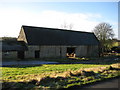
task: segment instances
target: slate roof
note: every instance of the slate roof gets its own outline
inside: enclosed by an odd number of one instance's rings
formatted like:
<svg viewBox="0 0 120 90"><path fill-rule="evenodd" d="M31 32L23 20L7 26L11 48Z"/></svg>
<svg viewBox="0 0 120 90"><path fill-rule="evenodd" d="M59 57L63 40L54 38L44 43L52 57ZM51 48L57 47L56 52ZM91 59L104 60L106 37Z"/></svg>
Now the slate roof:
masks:
<svg viewBox="0 0 120 90"><path fill-rule="evenodd" d="M27 46L24 44L22 43L24 42L19 42L15 41L17 42L12 42L8 43L7 41L2 41L2 45L1 43L2 47L2 51L23 51L28 50Z"/></svg>
<svg viewBox="0 0 120 90"><path fill-rule="evenodd" d="M98 45L99 43L98 39L96 37L93 33L87 32L74 31L70 30L57 29L53 28L36 27L33 26L22 26L23 29L25 33L28 44L29 45Z"/></svg>

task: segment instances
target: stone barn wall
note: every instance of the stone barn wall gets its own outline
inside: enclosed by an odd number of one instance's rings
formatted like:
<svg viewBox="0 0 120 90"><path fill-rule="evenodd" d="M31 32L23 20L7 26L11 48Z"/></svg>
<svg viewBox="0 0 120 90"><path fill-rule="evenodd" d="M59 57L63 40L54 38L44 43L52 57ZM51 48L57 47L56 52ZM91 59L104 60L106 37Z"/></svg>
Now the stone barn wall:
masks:
<svg viewBox="0 0 120 90"><path fill-rule="evenodd" d="M74 47L75 49L76 58L77 57L86 57L99 56L98 47L98 46L35 46L31 45L33 46L28 46L28 51L25 51L24 55L26 59L27 58L35 58L35 51L39 51L39 57L42 58L60 58L58 57L64 58L66 57L67 49L69 47ZM12 51L8 52L2 52L2 57L3 59L10 58L18 58L17 55L17 51Z"/></svg>
<svg viewBox="0 0 120 90"><path fill-rule="evenodd" d="M35 58L35 51L39 51L39 57L42 58L53 57L51 58L61 57L65 58L66 56L67 48L70 47L74 47L75 49L75 53L77 57L86 57L90 56L88 57L93 56L99 56L99 54L98 49L99 51L98 46L28 46L28 51L25 51L25 58Z"/></svg>
<svg viewBox="0 0 120 90"><path fill-rule="evenodd" d="M17 58L17 51L9 51L7 52L2 52L2 58L4 59L13 58Z"/></svg>

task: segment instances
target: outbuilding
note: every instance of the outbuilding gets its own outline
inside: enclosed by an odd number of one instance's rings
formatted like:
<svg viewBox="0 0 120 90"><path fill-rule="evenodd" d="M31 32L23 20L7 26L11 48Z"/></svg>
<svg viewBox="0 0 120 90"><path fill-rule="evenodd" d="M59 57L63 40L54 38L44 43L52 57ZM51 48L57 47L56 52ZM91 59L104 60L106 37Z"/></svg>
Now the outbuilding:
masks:
<svg viewBox="0 0 120 90"><path fill-rule="evenodd" d="M0 40L0 43L2 44L0 44L2 48L0 51L2 51L2 57L3 61L5 59L18 58L24 59L21 57L21 53L19 52L22 52L27 51L27 47L25 43L22 41L17 41L17 39L15 38L7 38L9 39L4 39Z"/></svg>

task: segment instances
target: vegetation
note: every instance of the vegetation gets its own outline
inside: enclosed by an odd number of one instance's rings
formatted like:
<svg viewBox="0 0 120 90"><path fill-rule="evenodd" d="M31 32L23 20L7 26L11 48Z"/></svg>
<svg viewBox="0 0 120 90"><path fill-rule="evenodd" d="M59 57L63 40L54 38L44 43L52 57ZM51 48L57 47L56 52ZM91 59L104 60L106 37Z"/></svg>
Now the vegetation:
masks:
<svg viewBox="0 0 120 90"><path fill-rule="evenodd" d="M98 24L94 29L93 31L96 36L100 42L101 43L102 51L102 52L110 50L111 47L112 49L112 46L113 40L112 40L114 36L114 33L111 25L108 23L103 22L103 23Z"/></svg>
<svg viewBox="0 0 120 90"><path fill-rule="evenodd" d="M1 67L0 69L2 69L2 76L1 80L3 81L3 88L5 89L10 88L8 89L15 87L13 88L25 89L38 89L36 88L43 89L48 89L46 88L55 89L64 88L75 87L73 86L78 85L80 86L85 84L94 82L106 79L106 78L110 78L118 76L120 76L120 70L119 63L115 63L117 64L111 64L113 65L107 64L60 64L48 65L30 66L19 66L5 67Z"/></svg>
<svg viewBox="0 0 120 90"><path fill-rule="evenodd" d="M62 30L63 29L65 29L72 30L74 25L71 23L69 24L65 22L61 25Z"/></svg>
<svg viewBox="0 0 120 90"><path fill-rule="evenodd" d="M30 66L18 66L0 67L0 68L2 71L2 76L0 79L1 80L3 85L3 89L22 89L26 90L30 89L34 90L39 89L52 89L52 90L64 88L70 88L76 86L83 86L86 84L87 84L103 80L120 76L120 54L118 53L114 53L110 55L107 53L104 57L96 58L87 58L83 57L81 58L75 57L77 58L63 59L56 59L50 60L52 59L45 60L48 61L54 61L62 63L65 63L63 64L47 64L35 66L36 65ZM83 63L81 62L86 62L86 64L72 64L75 63L80 63L78 62ZM70 64L65 64L69 62Z"/></svg>
<svg viewBox="0 0 120 90"><path fill-rule="evenodd" d="M13 67L15 66L11 67L2 67L2 78L3 80L12 81L16 81L20 79L20 81L23 77L25 79L29 79L32 77L27 77L31 75L31 76L34 75L44 74L44 76L49 75L52 73L61 73L67 71L69 71L74 70L72 71L82 68L82 69L86 68L97 67L109 66L107 65L99 65L89 64L91 65L83 64L62 64L54 65L56 64L52 65L49 65L45 64L47 65L35 66L17 66Z"/></svg>

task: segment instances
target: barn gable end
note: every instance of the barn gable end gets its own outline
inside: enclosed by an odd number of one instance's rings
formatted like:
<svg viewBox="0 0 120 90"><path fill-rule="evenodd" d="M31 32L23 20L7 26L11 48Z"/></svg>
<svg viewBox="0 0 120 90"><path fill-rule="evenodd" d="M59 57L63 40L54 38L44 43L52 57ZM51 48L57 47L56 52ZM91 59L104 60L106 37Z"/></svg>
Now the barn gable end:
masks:
<svg viewBox="0 0 120 90"><path fill-rule="evenodd" d="M23 42L28 43L26 37L23 27L22 27L20 31L19 35L17 39L19 41L25 41Z"/></svg>

